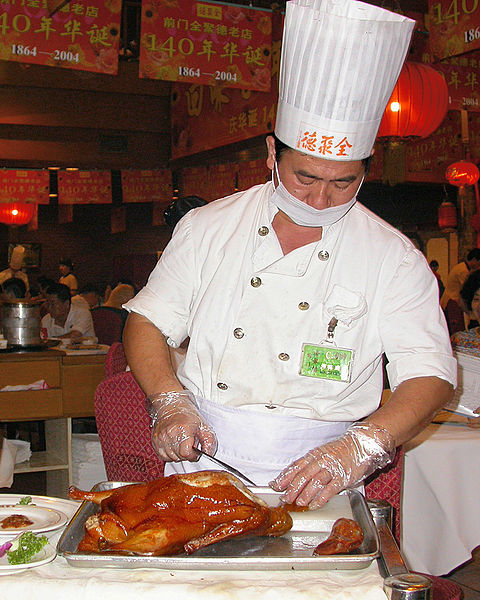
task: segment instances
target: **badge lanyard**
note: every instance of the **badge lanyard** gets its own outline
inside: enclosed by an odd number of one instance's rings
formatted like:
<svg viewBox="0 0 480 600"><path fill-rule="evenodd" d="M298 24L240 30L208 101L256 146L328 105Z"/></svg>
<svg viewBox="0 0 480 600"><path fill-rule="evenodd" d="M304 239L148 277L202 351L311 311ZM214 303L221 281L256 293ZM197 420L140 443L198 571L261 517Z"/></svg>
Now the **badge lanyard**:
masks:
<svg viewBox="0 0 480 600"><path fill-rule="evenodd" d="M334 315L328 323L326 337L323 341L322 345L304 343L302 346L301 361L299 372L300 375L315 378L346 383L350 382L354 356L354 349L338 347L334 341L335 329L339 321Z"/></svg>

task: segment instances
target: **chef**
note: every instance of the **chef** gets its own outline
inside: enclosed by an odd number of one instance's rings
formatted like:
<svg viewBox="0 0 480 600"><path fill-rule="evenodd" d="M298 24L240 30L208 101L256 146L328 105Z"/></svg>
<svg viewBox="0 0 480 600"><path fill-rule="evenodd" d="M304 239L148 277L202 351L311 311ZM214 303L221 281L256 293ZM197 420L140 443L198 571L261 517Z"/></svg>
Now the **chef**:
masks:
<svg viewBox="0 0 480 600"><path fill-rule="evenodd" d="M282 51L279 103L274 136L267 136L267 165L272 173L271 181L192 210L180 222L146 286L125 306L130 312L123 337L130 368L146 394L154 448L166 464L165 474L215 468L206 457L197 458L196 446L233 465L260 486L269 484L288 501L317 508L341 490L355 485L392 460L396 447L417 434L452 395L456 372L435 279L423 255L400 233L355 200L366 173L381 118L402 66L415 22L402 16L353 0L290 0L287 5ZM382 358L385 353L392 396L380 407L383 384ZM188 349L181 363L173 369L168 348L177 348L188 339Z"/></svg>
<svg viewBox="0 0 480 600"><path fill-rule="evenodd" d="M17 244L12 250L8 268L0 272L0 285L9 279L14 278L22 280L28 292L29 287L29 282L27 274L22 271L22 267L25 253L25 247Z"/></svg>

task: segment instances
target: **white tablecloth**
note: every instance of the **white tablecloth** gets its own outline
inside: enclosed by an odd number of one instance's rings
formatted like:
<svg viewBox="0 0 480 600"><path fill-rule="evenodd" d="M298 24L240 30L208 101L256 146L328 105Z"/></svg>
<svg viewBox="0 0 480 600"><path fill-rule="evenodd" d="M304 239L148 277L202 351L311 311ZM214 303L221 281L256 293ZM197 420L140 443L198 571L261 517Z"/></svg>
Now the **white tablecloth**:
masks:
<svg viewBox="0 0 480 600"><path fill-rule="evenodd" d="M382 590L383 581L378 572L376 562L366 569L355 571L239 571L235 572L217 571L166 571L151 569L91 569L71 567L63 558L57 557L53 563L13 574L0 576L0 587L3 598L33 598L40 600L116 600L122 598L140 598L144 600L158 600L162 598L170 600L275 600L380 600L387 600Z"/></svg>
<svg viewBox="0 0 480 600"><path fill-rule="evenodd" d="M461 425L443 424L432 425L406 445L401 521L402 525L402 553L410 569L434 575L445 575L471 558L471 551L480 544L480 430L475 430Z"/></svg>

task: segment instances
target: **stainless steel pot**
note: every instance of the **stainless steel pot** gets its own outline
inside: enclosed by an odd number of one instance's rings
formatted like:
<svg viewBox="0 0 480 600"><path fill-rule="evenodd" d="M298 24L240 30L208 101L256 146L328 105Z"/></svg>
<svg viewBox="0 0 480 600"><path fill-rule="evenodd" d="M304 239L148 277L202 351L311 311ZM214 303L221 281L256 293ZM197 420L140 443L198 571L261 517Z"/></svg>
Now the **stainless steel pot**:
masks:
<svg viewBox="0 0 480 600"><path fill-rule="evenodd" d="M5 301L1 307L1 324L3 335L6 338L8 346L31 347L41 345L40 330L40 303L30 303L24 300L18 300L16 301Z"/></svg>

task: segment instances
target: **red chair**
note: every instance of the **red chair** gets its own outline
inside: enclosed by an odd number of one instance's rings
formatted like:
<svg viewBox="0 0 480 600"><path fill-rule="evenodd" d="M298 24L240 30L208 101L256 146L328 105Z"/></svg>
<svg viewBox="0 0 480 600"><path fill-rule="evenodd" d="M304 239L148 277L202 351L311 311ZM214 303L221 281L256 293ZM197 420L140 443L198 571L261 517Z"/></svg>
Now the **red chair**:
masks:
<svg viewBox="0 0 480 600"><path fill-rule="evenodd" d="M104 344L111 345L115 342L121 342L125 320L125 311L111 307L102 306L91 309L91 313L96 337L98 338L99 343Z"/></svg>
<svg viewBox="0 0 480 600"><path fill-rule="evenodd" d="M459 304L455 300L450 299L447 304L445 310L445 315L449 331L450 336L459 331L465 330L465 325L464 314Z"/></svg>
<svg viewBox="0 0 480 600"><path fill-rule="evenodd" d="M377 499L386 501L393 507L393 523L392 532L398 544L400 539L400 523L401 493L403 478L403 462L404 452L402 448L398 448L393 462L367 479L365 485L365 497L368 499Z"/></svg>
<svg viewBox="0 0 480 600"><path fill-rule="evenodd" d="M106 378L112 377L114 374L125 372L127 365L127 361L124 350L122 342L114 342L110 347L106 356L105 365L105 372Z"/></svg>
<svg viewBox="0 0 480 600"><path fill-rule="evenodd" d="M130 371L117 374L102 381L96 389L95 398L95 416L108 480L115 481L141 482L152 480L163 476L164 470L164 464L156 455L151 444L148 416L144 405L145 397Z"/></svg>

